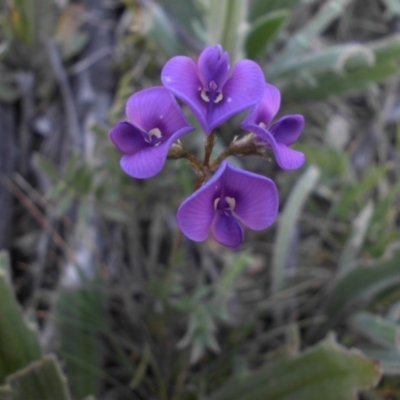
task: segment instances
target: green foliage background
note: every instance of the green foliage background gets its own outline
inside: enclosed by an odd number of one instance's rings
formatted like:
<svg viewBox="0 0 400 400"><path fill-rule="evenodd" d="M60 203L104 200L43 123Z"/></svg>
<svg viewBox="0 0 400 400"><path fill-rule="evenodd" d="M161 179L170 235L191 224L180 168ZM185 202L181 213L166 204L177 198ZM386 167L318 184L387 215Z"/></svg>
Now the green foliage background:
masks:
<svg viewBox="0 0 400 400"><path fill-rule="evenodd" d="M399 0L220 0L98 1L9 0L0 7L0 119L3 150L0 154L1 202L9 195L14 200L2 204L5 240L0 258L0 399L180 399L240 400L336 399L400 399L400 231L399 226L400 122L400 35L398 31L400 4ZM236 252L218 246L211 238L202 244L177 239L176 208L191 192L195 177L185 160L170 160L158 178L138 182L121 173L118 153L108 141L108 128L123 118L126 99L137 90L160 84L160 69L169 58L182 53L195 58L206 45L220 43L230 54L232 63L247 57L259 62L268 81L280 87L283 103L279 115L300 113L306 116L307 126L295 148L307 154L307 164L298 171L281 171L272 160L241 157L230 161L276 180L280 192L281 208L276 226L264 232L247 232L244 245ZM242 135L234 118L218 130L217 150L224 150L236 135ZM205 139L199 131L184 138L186 147L201 157Z"/></svg>

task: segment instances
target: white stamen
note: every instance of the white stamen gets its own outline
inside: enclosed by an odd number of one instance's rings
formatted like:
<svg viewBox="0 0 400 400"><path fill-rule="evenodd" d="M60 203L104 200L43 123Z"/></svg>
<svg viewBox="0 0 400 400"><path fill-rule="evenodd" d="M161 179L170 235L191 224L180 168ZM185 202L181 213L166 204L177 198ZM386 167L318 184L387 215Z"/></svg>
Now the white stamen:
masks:
<svg viewBox="0 0 400 400"><path fill-rule="evenodd" d="M219 94L218 92L218 96L215 98L214 103L218 103L223 99L223 95L221 91Z"/></svg>
<svg viewBox="0 0 400 400"><path fill-rule="evenodd" d="M159 128L155 128L151 129L148 133L149 138L151 138L153 136L154 136L159 139L162 137L162 134Z"/></svg>
<svg viewBox="0 0 400 400"><path fill-rule="evenodd" d="M226 196L228 197L225 197L225 200L228 204L230 208L230 211L233 211L235 208L236 204L236 200L234 198L230 197Z"/></svg>
<svg viewBox="0 0 400 400"><path fill-rule="evenodd" d="M260 121L259 126L265 129L266 127L267 129L267 125L263 122L261 122Z"/></svg>
<svg viewBox="0 0 400 400"><path fill-rule="evenodd" d="M203 89L201 92L201 97L204 101L209 102L210 100L205 90Z"/></svg>
<svg viewBox="0 0 400 400"><path fill-rule="evenodd" d="M216 198L214 201L214 209L216 210L220 200L220 198Z"/></svg>

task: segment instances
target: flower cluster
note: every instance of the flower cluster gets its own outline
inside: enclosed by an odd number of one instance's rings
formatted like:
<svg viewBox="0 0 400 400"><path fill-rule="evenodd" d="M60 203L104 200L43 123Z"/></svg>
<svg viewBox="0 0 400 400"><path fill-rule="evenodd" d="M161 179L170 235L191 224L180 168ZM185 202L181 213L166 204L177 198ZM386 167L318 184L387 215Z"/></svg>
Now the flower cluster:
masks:
<svg viewBox="0 0 400 400"><path fill-rule="evenodd" d="M205 241L211 231L216 241L225 246L236 248L244 241L243 225L256 231L267 228L276 220L279 202L278 193L275 183L270 179L232 166L225 159L232 155L264 155L267 150L273 150L279 166L285 169L298 169L305 161L304 154L288 147L297 140L304 126L304 118L300 115L288 115L271 124L280 107L280 92L276 87L265 82L264 74L258 64L250 60L241 60L231 68L228 54L219 45L205 48L196 62L186 56L176 56L169 60L162 69L161 80L164 86L148 88L133 94L129 99L126 106L127 121L119 122L110 132L110 140L122 152L121 167L127 174L135 178L144 179L152 177L160 172L167 159L187 158L198 174L194 192L179 207L177 217L179 227L186 236L195 241ZM251 109L241 124L241 128L248 132L243 138L233 140L227 149L214 160L210 160L215 140L215 129L230 118L247 109ZM177 102L175 96L187 105L199 122L206 136L205 156L202 162L186 150L179 140L182 136L194 131Z"/></svg>

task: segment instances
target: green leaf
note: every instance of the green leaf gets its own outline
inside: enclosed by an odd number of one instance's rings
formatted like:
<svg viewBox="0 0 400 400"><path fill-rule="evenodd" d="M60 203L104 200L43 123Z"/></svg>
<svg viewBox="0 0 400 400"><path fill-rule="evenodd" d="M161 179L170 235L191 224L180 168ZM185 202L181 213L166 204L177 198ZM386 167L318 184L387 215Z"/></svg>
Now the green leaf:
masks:
<svg viewBox="0 0 400 400"><path fill-rule="evenodd" d="M350 235L347 241L341 254L339 262L339 269L344 270L350 268L351 264L357 256L363 245L365 240L366 234L370 224L373 215L374 209L374 204L370 199L365 206L359 214L352 222L352 227Z"/></svg>
<svg viewBox="0 0 400 400"><path fill-rule="evenodd" d="M290 194L289 198L281 215L278 222L278 229L274 247L272 262L272 293L274 294L280 291L284 285L284 274L286 269L288 257L290 253L289 248L293 230L296 224L303 206L308 197L318 181L320 174L319 168L312 164L304 173L298 181Z"/></svg>
<svg viewBox="0 0 400 400"><path fill-rule="evenodd" d="M57 169L56 165L38 153L35 153L33 157L34 157L33 161L36 166L38 166L41 171L49 178L53 181L56 182L60 180L60 176L57 170Z"/></svg>
<svg viewBox="0 0 400 400"><path fill-rule="evenodd" d="M376 344L396 350L400 350L400 325L382 317L368 312L360 312L350 317L348 322L353 329Z"/></svg>
<svg viewBox="0 0 400 400"><path fill-rule="evenodd" d="M275 11L284 10L288 10L294 8L305 0L255 0L250 3L249 12L249 21L252 23L259 18L267 14Z"/></svg>
<svg viewBox="0 0 400 400"><path fill-rule="evenodd" d="M294 83L289 84L283 88L283 96L289 101L302 101L321 100L345 93L358 91L366 89L370 84L382 81L397 73L398 69L397 63L393 61L384 62L368 67L346 72L329 72L318 74L314 76L304 77L309 79Z"/></svg>
<svg viewBox="0 0 400 400"><path fill-rule="evenodd" d="M400 271L398 261L400 258L400 244L398 243L390 248L385 256L378 260L370 262L365 261L361 261L351 269L340 274L327 297L325 308L326 313L332 319L348 309L354 310L356 304L358 308L370 301L385 289L395 287L400 285Z"/></svg>
<svg viewBox="0 0 400 400"><path fill-rule="evenodd" d="M144 34L153 41L157 50L163 52L166 57L171 57L184 52L181 43L178 38L176 29L161 6L154 2L145 2L143 9L143 20Z"/></svg>
<svg viewBox="0 0 400 400"><path fill-rule="evenodd" d="M279 11L272 12L256 20L252 26L246 38L245 48L248 58L257 59L268 50L268 46L272 43L273 40L278 34L289 17L289 12L285 10L277 10Z"/></svg>
<svg viewBox="0 0 400 400"><path fill-rule="evenodd" d="M275 61L277 63L283 63L285 62L294 56L297 56L310 47L316 37L322 33L344 10L347 5L352 1L350 0L328 0L330 1L325 1L318 11L303 28L294 35L291 36L287 43L287 44L279 56Z"/></svg>
<svg viewBox="0 0 400 400"><path fill-rule="evenodd" d="M362 67L375 64L375 54L367 45L352 44L342 44L316 50L303 56L299 56L289 59L284 63L275 62L268 70L267 75L270 80L294 79L300 77L305 74L314 74L318 72L334 71L341 72L349 68Z"/></svg>
<svg viewBox="0 0 400 400"><path fill-rule="evenodd" d="M362 347L363 353L368 357L379 362L381 370L384 375L400 375L400 353L395 351L383 348L377 347Z"/></svg>
<svg viewBox="0 0 400 400"><path fill-rule="evenodd" d="M218 296L223 296L227 294L232 289L235 282L239 275L243 273L244 270L253 260L250 254L246 253L242 253L237 256L236 254L234 261L232 262L224 268L216 291Z"/></svg>
<svg viewBox="0 0 400 400"><path fill-rule="evenodd" d="M378 167L372 166L369 168L362 181L358 183L353 183L343 189L341 198L334 206L331 213L344 220L349 218L349 213L355 205L361 206L364 202L365 198L369 191L375 188L381 178L388 173L388 171L392 168L390 164L386 164Z"/></svg>
<svg viewBox="0 0 400 400"><path fill-rule="evenodd" d="M34 42L35 38L35 0L11 0L9 5L10 9L10 18L13 30L19 39L25 43L30 44Z"/></svg>
<svg viewBox="0 0 400 400"><path fill-rule="evenodd" d="M105 325L103 304L100 293L88 281L85 288L69 289L63 288L59 290L57 302L56 317L58 324L61 346L61 351L64 358L72 392L78 399L96 393L99 379L97 378L102 375L101 365L103 358L103 352L99 332Z"/></svg>
<svg viewBox="0 0 400 400"><path fill-rule="evenodd" d="M219 0L209 2L207 25L209 35L208 39L210 43L219 43L230 56L231 62L235 62L241 58L244 31L239 28L246 24L247 2L240 0Z"/></svg>
<svg viewBox="0 0 400 400"><path fill-rule="evenodd" d="M331 335L320 344L308 350L296 357L290 357L276 362L247 375L234 377L229 381L218 391L209 397L209 400L264 400L268 399L281 400L336 400L354 400L356 391L373 387L377 384L380 377L380 371L376 363L366 358L357 350L349 350L339 345Z"/></svg>
<svg viewBox="0 0 400 400"><path fill-rule="evenodd" d="M38 360L41 355L38 341L35 330L27 324L23 317L20 309L12 290L9 278L9 258L7 253L3 251L0 254L0 382L3 382L6 376L23 368L33 361Z"/></svg>
<svg viewBox="0 0 400 400"><path fill-rule="evenodd" d="M44 356L41 360L33 363L26 368L8 377L7 381L12 391L12 400L70 400L71 398L68 391L65 378L57 361L54 356Z"/></svg>

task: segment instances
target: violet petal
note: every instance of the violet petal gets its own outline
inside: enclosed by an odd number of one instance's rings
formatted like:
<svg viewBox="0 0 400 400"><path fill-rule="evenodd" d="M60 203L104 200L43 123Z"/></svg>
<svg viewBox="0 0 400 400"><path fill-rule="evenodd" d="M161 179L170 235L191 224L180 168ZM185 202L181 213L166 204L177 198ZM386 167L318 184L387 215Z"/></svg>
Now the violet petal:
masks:
<svg viewBox="0 0 400 400"><path fill-rule="evenodd" d="M281 168L289 170L296 169L300 167L304 164L305 160L304 154L296 150L291 149L283 143L277 143L274 136L268 130L257 125L251 124L242 127L252 132L263 142L267 144L275 154L276 160L278 164Z"/></svg>
<svg viewBox="0 0 400 400"><path fill-rule="evenodd" d="M269 128L270 132L274 135L275 140L279 143L289 145L293 144L297 140L301 133L304 127L305 123L304 117L301 115L290 115L284 117L280 119Z"/></svg>
<svg viewBox="0 0 400 400"><path fill-rule="evenodd" d="M121 158L120 165L123 170L129 175L135 178L142 179L146 179L154 176L160 172L165 163L169 148L165 142L157 147L149 146L134 154L125 155Z"/></svg>
<svg viewBox="0 0 400 400"><path fill-rule="evenodd" d="M177 131L185 126L190 126L187 120L172 94L165 87L154 87L142 90L132 95L128 100L126 107L126 113L130 122L144 131L148 132L152 129L156 128L160 129L164 138L170 137Z"/></svg>
<svg viewBox="0 0 400 400"><path fill-rule="evenodd" d="M199 55L198 62L197 61L199 78L201 79L203 89L208 90L216 90L220 92L227 79L230 67L229 62L229 56L227 52L224 52L221 45L214 46L208 47ZM215 86L214 88L210 87L210 82L214 82Z"/></svg>
<svg viewBox="0 0 400 400"><path fill-rule="evenodd" d="M262 98L260 102L253 108L249 114L245 119L241 125L254 124L259 125L262 121L265 125L269 125L279 110L281 102L281 96L280 92L278 88L270 84L266 83L265 86L265 90Z"/></svg>
<svg viewBox="0 0 400 400"><path fill-rule="evenodd" d="M290 148L284 144L280 143L277 143L275 151L277 162L283 169L291 170L300 168L304 164L305 160L305 155L301 152Z"/></svg>
<svg viewBox="0 0 400 400"><path fill-rule="evenodd" d="M142 133L140 130L129 123L124 121L125 122L119 122L116 126L112 128L109 134L110 139L117 149L126 154L133 154L141 150L147 146L147 145L143 138Z"/></svg>
<svg viewBox="0 0 400 400"><path fill-rule="evenodd" d="M243 229L241 226L233 216L229 216L216 212L211 228L215 239L217 242L225 246L236 249L243 242L244 238L244 234Z"/></svg>
<svg viewBox="0 0 400 400"><path fill-rule="evenodd" d="M278 192L275 183L270 179L247 171L241 170L228 164L223 179L225 195L235 199L236 204L233 210L233 214L238 217L243 224L253 230L261 230L267 228L276 220L278 212L279 202Z"/></svg>
<svg viewBox="0 0 400 400"><path fill-rule="evenodd" d="M203 241L207 239L215 214L214 201L216 197L216 193L219 193L221 189L221 182L220 178L225 169L220 167L216 173L204 185L185 200L178 209L177 216L177 222L183 234L192 240L197 241Z"/></svg>
<svg viewBox="0 0 400 400"><path fill-rule="evenodd" d="M258 102L263 95L265 82L263 73L260 67L254 62L250 60L242 60L235 65L233 69L232 75L227 81L223 89L223 98L221 102L214 105L210 119L210 130L212 130L236 114L250 107Z"/></svg>
<svg viewBox="0 0 400 400"><path fill-rule="evenodd" d="M138 179L146 179L157 175L163 167L167 158L169 150L173 143L186 133L188 129L193 130L193 128L184 127L178 131L166 141L157 146L152 146L148 145L144 148L134 154L127 154L122 157L120 163L122 169L129 175Z"/></svg>
<svg viewBox="0 0 400 400"><path fill-rule="evenodd" d="M187 105L193 113L201 125L205 132L209 133L209 127L207 121L207 115L208 103L201 99L202 84L198 76L198 71L196 63L188 57L182 56L177 56L170 59L164 66L161 73L161 78L163 85Z"/></svg>

